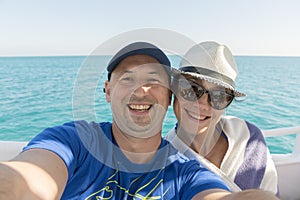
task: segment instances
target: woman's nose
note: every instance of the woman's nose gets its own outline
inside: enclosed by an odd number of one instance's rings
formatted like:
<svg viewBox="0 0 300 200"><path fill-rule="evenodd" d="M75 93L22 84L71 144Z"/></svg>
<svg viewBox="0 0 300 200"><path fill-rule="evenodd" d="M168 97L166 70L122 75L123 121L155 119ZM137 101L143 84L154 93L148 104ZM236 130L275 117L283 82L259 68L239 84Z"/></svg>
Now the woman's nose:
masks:
<svg viewBox="0 0 300 200"><path fill-rule="evenodd" d="M199 101L197 101L200 106L201 104L201 107L209 109L210 108L210 104L208 102L208 93L206 92L197 100Z"/></svg>

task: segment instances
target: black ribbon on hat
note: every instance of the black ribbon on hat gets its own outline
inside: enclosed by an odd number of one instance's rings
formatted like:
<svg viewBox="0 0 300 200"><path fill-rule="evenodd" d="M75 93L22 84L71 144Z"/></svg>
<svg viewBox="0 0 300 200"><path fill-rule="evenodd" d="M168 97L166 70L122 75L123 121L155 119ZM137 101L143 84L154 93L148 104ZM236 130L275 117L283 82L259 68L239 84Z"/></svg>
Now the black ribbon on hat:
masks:
<svg viewBox="0 0 300 200"><path fill-rule="evenodd" d="M188 67L183 67L179 68L180 71L192 73L196 73L198 74L207 76L224 82L228 84L234 88L235 88L235 85L233 80L227 76L223 74L219 73L215 71L204 68L191 66L186 66Z"/></svg>

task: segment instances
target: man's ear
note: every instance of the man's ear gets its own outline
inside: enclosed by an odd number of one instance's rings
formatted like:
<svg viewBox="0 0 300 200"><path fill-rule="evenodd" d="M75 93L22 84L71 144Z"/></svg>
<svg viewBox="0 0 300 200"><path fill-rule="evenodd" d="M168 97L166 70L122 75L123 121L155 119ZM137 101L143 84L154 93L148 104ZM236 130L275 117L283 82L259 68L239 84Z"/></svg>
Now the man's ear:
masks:
<svg viewBox="0 0 300 200"><path fill-rule="evenodd" d="M106 96L106 100L107 102L111 102L110 89L110 83L107 79L105 82L105 88L104 88Z"/></svg>

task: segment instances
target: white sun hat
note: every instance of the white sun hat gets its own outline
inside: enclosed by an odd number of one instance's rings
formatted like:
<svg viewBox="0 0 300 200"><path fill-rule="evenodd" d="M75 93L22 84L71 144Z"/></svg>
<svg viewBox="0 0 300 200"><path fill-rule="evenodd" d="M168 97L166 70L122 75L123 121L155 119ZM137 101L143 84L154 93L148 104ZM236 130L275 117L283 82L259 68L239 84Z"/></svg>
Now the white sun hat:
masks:
<svg viewBox="0 0 300 200"><path fill-rule="evenodd" d="M192 47L184 56L180 63L179 68L179 73L183 74L187 74L192 76L224 87L230 89L234 92L235 97L243 97L247 95L235 89L235 81L238 74L238 70L233 56L229 48L216 42L211 41L207 41L198 44Z"/></svg>

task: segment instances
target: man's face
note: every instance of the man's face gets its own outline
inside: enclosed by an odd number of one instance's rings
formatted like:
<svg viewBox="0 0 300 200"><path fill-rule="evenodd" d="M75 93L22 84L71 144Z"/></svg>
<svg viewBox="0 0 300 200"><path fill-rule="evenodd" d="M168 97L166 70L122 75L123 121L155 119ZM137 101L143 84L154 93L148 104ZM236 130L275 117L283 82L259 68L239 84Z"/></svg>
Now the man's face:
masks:
<svg viewBox="0 0 300 200"><path fill-rule="evenodd" d="M211 107L208 101L208 94L205 94L195 101L190 101L186 100L178 93L175 98L173 106L175 114L178 120L179 125L187 132L195 135L203 133L207 133L210 130L214 130L214 127L218 122L224 110L217 110ZM186 80L190 80L199 85L200 85L207 90L213 90L217 89L221 90L220 86L202 80L192 79L190 77L186 77Z"/></svg>
<svg viewBox="0 0 300 200"><path fill-rule="evenodd" d="M141 138L148 138L161 132L162 124L167 108L170 103L169 77L163 67L159 64L157 60L149 56L143 55L136 55L134 56L130 56L119 63L116 69L112 73L110 82L106 82L105 88L106 88L106 100L111 103L111 107L113 112L114 124L116 124L120 131L130 136Z"/></svg>

